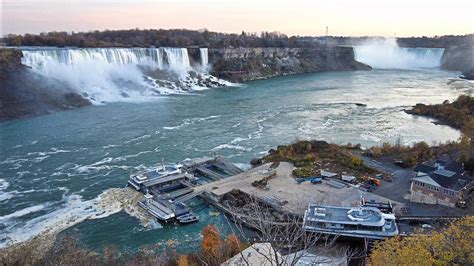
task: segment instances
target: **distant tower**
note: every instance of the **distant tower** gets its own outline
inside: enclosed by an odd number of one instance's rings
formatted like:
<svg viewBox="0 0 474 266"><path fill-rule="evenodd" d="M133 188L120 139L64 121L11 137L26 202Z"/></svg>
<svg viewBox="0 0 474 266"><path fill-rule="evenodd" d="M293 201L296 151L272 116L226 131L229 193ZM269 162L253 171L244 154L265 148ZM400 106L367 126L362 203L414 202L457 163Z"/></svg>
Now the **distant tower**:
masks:
<svg viewBox="0 0 474 266"><path fill-rule="evenodd" d="M328 36L328 26L326 26L326 36Z"/></svg>

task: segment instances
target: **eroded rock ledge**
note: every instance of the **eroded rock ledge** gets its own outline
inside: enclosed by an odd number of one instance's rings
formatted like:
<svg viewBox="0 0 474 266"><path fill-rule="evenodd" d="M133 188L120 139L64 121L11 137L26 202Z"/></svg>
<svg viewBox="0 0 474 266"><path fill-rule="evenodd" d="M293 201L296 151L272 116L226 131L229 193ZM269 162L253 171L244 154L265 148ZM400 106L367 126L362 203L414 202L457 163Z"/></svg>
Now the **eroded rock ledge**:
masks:
<svg viewBox="0 0 474 266"><path fill-rule="evenodd" d="M304 48L235 48L209 49L209 61L212 65L212 74L220 78L226 79L235 82L242 82L273 77L293 74L317 72L330 71L340 71L371 70L370 66L359 62L354 59L354 52L352 47L341 47L336 46L332 47Z"/></svg>

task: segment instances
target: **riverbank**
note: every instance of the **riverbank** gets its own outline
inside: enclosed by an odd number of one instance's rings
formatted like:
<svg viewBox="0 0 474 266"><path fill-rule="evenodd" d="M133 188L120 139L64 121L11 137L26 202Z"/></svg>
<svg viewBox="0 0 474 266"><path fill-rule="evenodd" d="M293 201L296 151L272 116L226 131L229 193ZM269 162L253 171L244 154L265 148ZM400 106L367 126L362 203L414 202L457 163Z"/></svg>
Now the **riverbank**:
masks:
<svg viewBox="0 0 474 266"><path fill-rule="evenodd" d="M407 113L415 115L428 117L436 119L438 123L444 124L463 131L467 134L474 134L473 129L474 131L474 97L467 95L462 95L452 102L446 101L441 104L428 105L422 104L417 104L411 109L406 110Z"/></svg>

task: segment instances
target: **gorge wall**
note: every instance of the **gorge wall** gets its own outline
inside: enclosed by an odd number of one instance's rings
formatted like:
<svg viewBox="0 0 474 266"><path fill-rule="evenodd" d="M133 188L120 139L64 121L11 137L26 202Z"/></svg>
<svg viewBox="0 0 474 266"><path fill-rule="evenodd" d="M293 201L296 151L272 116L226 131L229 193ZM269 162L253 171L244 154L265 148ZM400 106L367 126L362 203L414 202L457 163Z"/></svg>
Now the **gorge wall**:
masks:
<svg viewBox="0 0 474 266"><path fill-rule="evenodd" d="M474 46L455 46L446 48L442 58L441 68L447 70L459 71L463 72L464 77L468 79L474 79Z"/></svg>
<svg viewBox="0 0 474 266"><path fill-rule="evenodd" d="M371 70L370 66L359 62L354 59L354 51L352 47L320 47L318 48L235 48L209 49L209 61L212 66L212 74L218 77L235 82L242 82L259 79L263 79L278 76L303 73L330 71L340 71Z"/></svg>
<svg viewBox="0 0 474 266"><path fill-rule="evenodd" d="M31 69L25 66L21 63L22 53L20 50L12 49L0 49L0 121L49 113L57 111L86 106L92 104L80 95L69 90L65 84L45 78L32 72Z"/></svg>

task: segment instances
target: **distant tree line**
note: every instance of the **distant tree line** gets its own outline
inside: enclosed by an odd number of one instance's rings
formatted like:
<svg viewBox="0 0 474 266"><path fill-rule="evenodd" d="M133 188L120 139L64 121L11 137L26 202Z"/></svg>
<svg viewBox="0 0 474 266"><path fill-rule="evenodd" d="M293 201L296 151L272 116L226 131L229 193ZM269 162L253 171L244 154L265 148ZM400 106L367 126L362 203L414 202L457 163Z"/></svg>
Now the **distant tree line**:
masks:
<svg viewBox="0 0 474 266"><path fill-rule="evenodd" d="M398 38L397 40L398 44L403 47L424 47L441 48L445 48L451 46L474 46L474 34L469 34L467 35L452 35L429 37L420 37Z"/></svg>
<svg viewBox="0 0 474 266"><path fill-rule="evenodd" d="M251 33L243 31L239 34L211 32L206 29L200 30L174 29L167 30L163 29L131 29L129 30L112 30L81 32L59 32L55 31L46 33L17 35L9 34L2 39L3 43L9 46L56 46L63 47L68 46L81 47L181 47L198 46L216 48L239 47L315 47L325 45L352 45L361 44L370 40L375 37L359 37L325 36L318 37L302 36L288 36L279 32L271 32ZM456 36L452 35L429 37L410 37L397 39L399 45L405 47L440 47L474 45L474 34Z"/></svg>
<svg viewBox="0 0 474 266"><path fill-rule="evenodd" d="M130 30L111 30L73 33L63 32L55 32L41 33L37 35L30 34L20 35L16 35L10 34L3 38L3 42L9 46L56 46L63 47L67 46L82 47L179 47L199 46L215 48L232 47L301 47L320 46L319 43L297 36L288 37L287 35L277 32L248 33L243 31L239 34L233 34L212 32L205 29L197 31L193 30L179 29L166 30L162 29L157 30L153 29L148 30L132 29Z"/></svg>

